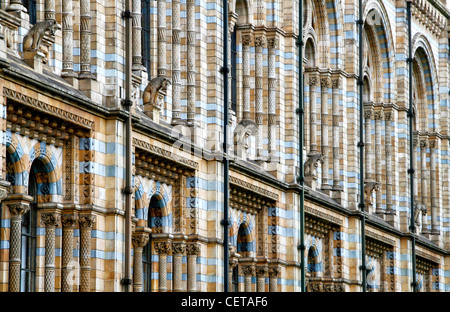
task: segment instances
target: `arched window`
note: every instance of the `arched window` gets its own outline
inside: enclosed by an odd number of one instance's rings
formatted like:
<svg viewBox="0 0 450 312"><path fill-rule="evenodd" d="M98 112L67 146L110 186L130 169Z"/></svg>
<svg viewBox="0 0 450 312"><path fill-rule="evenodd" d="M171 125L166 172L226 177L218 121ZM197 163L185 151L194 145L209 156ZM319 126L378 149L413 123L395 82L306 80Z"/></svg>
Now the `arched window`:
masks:
<svg viewBox="0 0 450 312"><path fill-rule="evenodd" d="M34 25L36 22L36 0L22 0L22 5L26 8L29 15L29 18L30 24Z"/></svg>
<svg viewBox="0 0 450 312"><path fill-rule="evenodd" d="M142 262L143 260L143 292L151 292L152 258L152 233L149 237L149 241L144 248ZM151 217L154 209L159 209L158 200L156 196L153 196L150 201L148 215L148 219L147 223L149 228L152 228L152 221Z"/></svg>
<svg viewBox="0 0 450 312"><path fill-rule="evenodd" d="M21 279L20 288L22 292L35 292L36 262L36 238L37 216L37 205L39 192L39 185L43 184L38 177L45 173L45 168L43 164L40 160L35 160L31 166L28 187L28 194L33 197L33 201L30 204L30 208L27 213L25 213L22 219L21 244Z"/></svg>
<svg viewBox="0 0 450 312"><path fill-rule="evenodd" d="M310 247L308 251L307 258L307 271L312 275L310 276L314 276L314 274L316 270L315 265L316 265L315 260L314 248L312 247Z"/></svg>

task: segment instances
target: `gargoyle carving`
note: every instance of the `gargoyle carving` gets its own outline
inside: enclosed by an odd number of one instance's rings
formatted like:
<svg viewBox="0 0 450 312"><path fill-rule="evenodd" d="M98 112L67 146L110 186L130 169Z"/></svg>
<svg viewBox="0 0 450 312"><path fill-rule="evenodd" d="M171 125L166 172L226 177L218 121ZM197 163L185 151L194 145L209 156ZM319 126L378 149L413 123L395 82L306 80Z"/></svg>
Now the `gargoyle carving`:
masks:
<svg viewBox="0 0 450 312"><path fill-rule="evenodd" d="M249 137L257 134L257 128L256 124L252 121L248 119L244 119L237 125L234 131L234 146L238 156L244 158L249 147Z"/></svg>
<svg viewBox="0 0 450 312"><path fill-rule="evenodd" d="M157 106L161 104L159 100L160 100L160 95L165 95L166 92L168 87L171 83L170 80L165 77L156 77L151 80L148 84L144 91L143 96L143 103L144 105L149 104L155 106Z"/></svg>
<svg viewBox="0 0 450 312"><path fill-rule="evenodd" d="M318 163L323 161L323 155L317 152L313 153L308 153L308 158L305 163L304 166L304 173L305 177L312 176L312 177L316 177L316 168L318 167Z"/></svg>
<svg viewBox="0 0 450 312"><path fill-rule="evenodd" d="M365 205L367 208L372 207L373 204L372 199L372 192L376 191L375 192L380 190L380 183L372 181L367 181L369 182L365 182L364 191Z"/></svg>
<svg viewBox="0 0 450 312"><path fill-rule="evenodd" d="M56 31L62 27L54 20L46 20L41 22L36 23L28 32L25 36L23 40L23 51L38 51L43 37L44 37L45 33L49 33L51 35L55 35Z"/></svg>
<svg viewBox="0 0 450 312"><path fill-rule="evenodd" d="M422 223L421 216L425 216L427 214L427 210L426 206L416 201L415 203L414 216L415 225L418 227L422 227Z"/></svg>

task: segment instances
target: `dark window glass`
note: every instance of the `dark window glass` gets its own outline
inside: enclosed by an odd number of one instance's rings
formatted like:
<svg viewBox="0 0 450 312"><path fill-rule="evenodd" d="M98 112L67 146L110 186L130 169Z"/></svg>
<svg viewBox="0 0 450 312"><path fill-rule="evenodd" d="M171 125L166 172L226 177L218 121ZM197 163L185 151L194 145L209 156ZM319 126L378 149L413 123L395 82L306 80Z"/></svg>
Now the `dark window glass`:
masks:
<svg viewBox="0 0 450 312"><path fill-rule="evenodd" d="M236 266L233 268L232 277L232 287L231 291L234 292L238 292L238 266Z"/></svg>
<svg viewBox="0 0 450 312"><path fill-rule="evenodd" d="M33 168L33 166L30 171L29 184L29 195L34 198L33 202L30 204L30 208L27 213L24 214L22 218L21 249L21 278L20 287L22 292L35 292L36 260L36 218L37 220L36 211L37 189L37 183Z"/></svg>
<svg viewBox="0 0 450 312"><path fill-rule="evenodd" d="M36 0L22 0L22 4L27 10L29 15L30 23L31 24L35 24L36 22Z"/></svg>
<svg viewBox="0 0 450 312"><path fill-rule="evenodd" d="M152 234L150 234L149 241L145 247L144 247L142 260L143 264L143 292L151 292L151 286L152 264ZM150 201L148 215L147 227L152 228L152 213L154 216L155 210L159 208L158 200L154 195Z"/></svg>
<svg viewBox="0 0 450 312"><path fill-rule="evenodd" d="M149 81L151 79L150 74L151 66L150 59L151 61L150 50L151 45L150 28L150 0L142 0L141 5L142 20L141 21L142 50L142 61L143 65L146 69L149 76L148 77Z"/></svg>

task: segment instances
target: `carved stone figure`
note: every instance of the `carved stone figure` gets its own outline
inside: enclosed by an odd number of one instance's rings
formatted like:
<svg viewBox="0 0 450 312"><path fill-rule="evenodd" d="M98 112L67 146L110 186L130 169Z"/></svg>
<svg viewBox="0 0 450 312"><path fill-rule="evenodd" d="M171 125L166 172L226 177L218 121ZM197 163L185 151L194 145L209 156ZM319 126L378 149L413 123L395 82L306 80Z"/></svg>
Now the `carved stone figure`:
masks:
<svg viewBox="0 0 450 312"><path fill-rule="evenodd" d="M252 121L248 119L243 119L236 127L234 131L234 145L237 156L246 159L247 155L247 152L249 148L249 137L257 135L257 128L256 124Z"/></svg>
<svg viewBox="0 0 450 312"><path fill-rule="evenodd" d="M416 201L415 203L414 216L415 225L418 227L422 227L421 216L425 216L427 214L427 210L426 206Z"/></svg>
<svg viewBox="0 0 450 312"><path fill-rule="evenodd" d="M318 167L318 163L323 161L323 155L319 153L315 152L316 153L310 153L306 156L309 156L304 165L304 175L307 177L311 176L316 178L316 168Z"/></svg>
<svg viewBox="0 0 450 312"><path fill-rule="evenodd" d="M372 199L372 192L376 192L380 190L380 183L372 181L369 181L365 183L364 190L365 205L367 208L372 207L373 204Z"/></svg>
<svg viewBox="0 0 450 312"><path fill-rule="evenodd" d="M23 40L23 51L35 51L39 50L42 39L47 31L51 35L55 35L56 31L61 28L59 24L54 20L47 20L40 22L36 23L28 32L25 36Z"/></svg>
<svg viewBox="0 0 450 312"><path fill-rule="evenodd" d="M165 94L169 85L171 84L170 80L165 77L156 77L150 81L144 91L143 96L143 101L144 105L149 104L153 105L157 105L159 96L161 92Z"/></svg>

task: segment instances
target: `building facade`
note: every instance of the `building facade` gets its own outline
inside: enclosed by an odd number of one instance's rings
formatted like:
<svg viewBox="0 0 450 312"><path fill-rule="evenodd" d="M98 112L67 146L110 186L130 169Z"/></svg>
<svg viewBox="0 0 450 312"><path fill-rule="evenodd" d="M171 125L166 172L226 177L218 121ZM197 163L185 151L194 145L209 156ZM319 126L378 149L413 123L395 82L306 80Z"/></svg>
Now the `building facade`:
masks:
<svg viewBox="0 0 450 312"><path fill-rule="evenodd" d="M223 265L229 265L231 291L299 292L301 277L299 192L299 119L296 111L299 104L299 18L298 1L229 0L229 21L222 21L222 0L132 0L132 11L125 15L125 1L55 0L2 0L0 6L0 121L2 141L0 145L0 291L120 292L129 287L134 291L223 291ZM412 23L414 136L410 138L408 124L409 86L406 1L368 0L363 2L364 160L366 221L364 238L361 234L359 181L358 2L347 0L303 0L305 139L303 152L305 161L305 265L308 291L358 292L362 289L362 274L366 274L367 290L389 292L411 291L412 275L410 216L411 195L415 204L417 281L419 291L450 291L450 64L449 29L450 5L446 0L412 0ZM223 172L224 78L229 81L230 139L229 263L224 263ZM132 62L131 90L127 89L125 38L130 38L125 19L131 18ZM132 145L127 145L126 125L129 115L124 106L127 92L131 92ZM126 229L126 195L132 196L132 236L128 237ZM223 72L223 25L227 25L229 72ZM409 181L409 141L414 143L414 180ZM366 271L360 271L362 239L366 247ZM132 255L131 276L127 276L127 251ZM132 189L126 187L126 175L132 169ZM132 166L126 167L127 148L132 152ZM410 182L414 183L415 194L410 194Z"/></svg>

